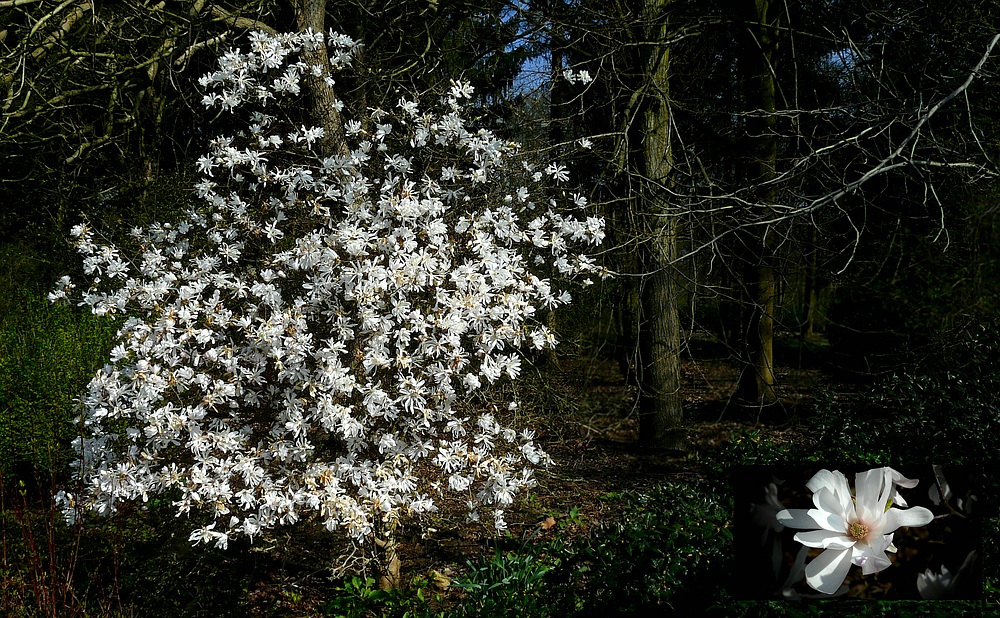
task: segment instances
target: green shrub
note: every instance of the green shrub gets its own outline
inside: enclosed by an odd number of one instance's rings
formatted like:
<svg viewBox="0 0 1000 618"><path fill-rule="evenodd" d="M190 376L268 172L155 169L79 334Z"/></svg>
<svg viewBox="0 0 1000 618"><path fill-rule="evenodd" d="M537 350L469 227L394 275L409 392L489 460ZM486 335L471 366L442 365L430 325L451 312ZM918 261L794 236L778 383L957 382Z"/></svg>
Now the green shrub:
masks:
<svg viewBox="0 0 1000 618"><path fill-rule="evenodd" d="M773 465L801 461L804 455L799 448L790 443L775 443L760 428L738 430L732 433L718 458L714 467L717 473L724 473L731 467L735 465Z"/></svg>
<svg viewBox="0 0 1000 618"><path fill-rule="evenodd" d="M116 329L112 321L97 318L72 307L50 305L42 292L32 286L3 290L10 310L0 318L0 465L3 472L11 473L15 464L44 472L63 469L71 452L68 446L77 432L74 421L73 399L81 394L92 375L106 360Z"/></svg>
<svg viewBox="0 0 1000 618"><path fill-rule="evenodd" d="M818 397L815 422L823 449L815 454L818 459L877 464L917 464L929 461L953 464L981 465L997 461L1000 420L1000 323L981 324L955 341L940 357L918 367L899 372L862 393L848 405L843 405L827 393Z"/></svg>
<svg viewBox="0 0 1000 618"><path fill-rule="evenodd" d="M548 616L554 599L550 585L545 576L559 566L562 561L544 544L531 545L526 543L521 549L505 552L497 551L494 556L476 562L468 561L469 572L462 578L454 582L455 587L465 592L458 616L493 616L516 615L523 617Z"/></svg>
<svg viewBox="0 0 1000 618"><path fill-rule="evenodd" d="M694 484L668 483L645 490L609 494L605 499L623 514L618 522L604 524L588 536L538 541L526 540L521 546L471 564L469 573L455 582L465 593L458 616L483 616L516 615L520 618L562 616L642 615L652 608L703 609L724 590L733 552L729 513L731 500L726 491L701 482Z"/></svg>
<svg viewBox="0 0 1000 618"><path fill-rule="evenodd" d="M443 612L433 609L430 602L432 586L426 578L420 577L413 581L410 588L383 590L377 588L374 579L355 576L345 580L334 591L333 596L324 607L324 613L339 618L434 618L447 615Z"/></svg>
<svg viewBox="0 0 1000 618"><path fill-rule="evenodd" d="M732 560L731 497L725 489L704 483L684 484L671 482L653 488L647 492L630 492L612 499L624 501L623 518L618 524L606 525L576 550L573 561L574 575L583 585L583 608L579 615L639 614L653 607L670 607L679 611L685 608L704 608L726 585Z"/></svg>
<svg viewBox="0 0 1000 618"><path fill-rule="evenodd" d="M853 403L844 406L832 393L824 391L817 394L815 412L812 424L818 436L817 447L807 459L820 463L846 462L876 466L901 463L890 461L897 450L895 440L899 437L894 435L890 438L890 433L895 434L896 430L892 422L887 422L887 413L884 409L876 412L864 403Z"/></svg>

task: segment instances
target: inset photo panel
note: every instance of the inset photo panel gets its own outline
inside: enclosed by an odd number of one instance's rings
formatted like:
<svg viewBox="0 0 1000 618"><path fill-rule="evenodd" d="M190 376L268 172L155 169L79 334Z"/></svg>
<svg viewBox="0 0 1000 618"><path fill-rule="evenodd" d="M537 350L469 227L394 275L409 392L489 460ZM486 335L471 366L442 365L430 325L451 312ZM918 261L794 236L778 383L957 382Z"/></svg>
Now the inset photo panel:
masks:
<svg viewBox="0 0 1000 618"><path fill-rule="evenodd" d="M739 599L771 599L976 600L982 598L982 494L981 471L972 467L939 464L899 467L836 463L828 465L735 467L731 472L734 499L734 541L736 557L733 590Z"/></svg>

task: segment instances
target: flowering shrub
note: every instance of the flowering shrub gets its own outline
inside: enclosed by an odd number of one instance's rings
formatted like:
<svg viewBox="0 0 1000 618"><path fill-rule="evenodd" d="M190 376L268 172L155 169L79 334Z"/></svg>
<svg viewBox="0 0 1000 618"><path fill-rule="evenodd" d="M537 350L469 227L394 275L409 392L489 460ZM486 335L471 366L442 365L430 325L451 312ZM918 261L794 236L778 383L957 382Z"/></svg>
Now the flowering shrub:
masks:
<svg viewBox="0 0 1000 618"><path fill-rule="evenodd" d="M212 140L210 152L198 160L197 202L182 221L134 229L135 253L102 242L86 223L71 230L90 282L81 299L95 314L124 316L109 363L95 375L80 401L85 432L76 442L81 495L59 494L70 518L84 508L108 514L121 503L166 494L180 514L204 514L190 541L225 547L231 535L248 535L310 516L359 540L403 516L431 511L444 495L467 501L473 519L485 507L499 530L504 527L503 508L533 482L532 467L549 459L533 442L533 433L502 426L493 414L461 404L478 387L521 372L520 346L543 349L556 345L554 334L533 318L539 308L554 308L571 300L556 282L588 278L601 270L578 249L602 242L603 219L570 214L587 204L582 196L565 196L566 168L553 162L534 166L520 159L516 145L468 126L462 110L472 88L456 82L434 111L424 111L417 102L400 98L398 108L346 120L343 152L319 152L324 130L280 116L293 108L308 72L333 84L329 70L299 60L303 48L329 45L332 70L348 66L357 43L341 35L310 32L277 36L252 34L250 52L230 51L220 59L218 70L202 78L206 105L250 117L245 130ZM76 286L64 276L50 298L65 298Z"/></svg>

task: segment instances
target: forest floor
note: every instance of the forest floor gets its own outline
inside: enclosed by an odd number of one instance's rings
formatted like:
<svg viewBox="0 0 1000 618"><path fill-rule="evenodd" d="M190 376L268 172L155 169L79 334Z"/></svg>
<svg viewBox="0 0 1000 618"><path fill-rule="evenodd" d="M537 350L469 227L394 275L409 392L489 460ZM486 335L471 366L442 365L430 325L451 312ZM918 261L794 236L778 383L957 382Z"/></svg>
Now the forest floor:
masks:
<svg viewBox="0 0 1000 618"><path fill-rule="evenodd" d="M688 481L704 477L724 456L723 452L735 437L752 430L772 444L792 443L805 449L815 442L806 423L816 394L822 390L846 397L854 389L825 354L826 342L784 341L776 353L779 404L764 410L742 407L730 401L740 373L725 347L706 336L691 337L682 370L689 452L680 457L644 453L637 448L636 388L624 377L613 359L562 358L545 364L536 375L541 383L527 384L539 401L525 407L518 424L536 429L538 443L553 457L554 465L537 473L538 484L527 498L516 501L506 514L510 534L498 541L485 526L463 524L464 513L439 512L423 529L405 530L400 547L403 583L418 577L434 577L439 591L456 602L457 591L448 590L448 580L464 572L468 560L491 554L496 548L558 533L564 536L584 535L622 516L608 496L671 481ZM330 587L329 556L340 554L341 564L348 562L344 547L337 548L322 530L314 534L285 536L283 558L262 565L249 592L255 616L272 616L283 607L296 615L310 615ZM316 559L327 556L325 569Z"/></svg>

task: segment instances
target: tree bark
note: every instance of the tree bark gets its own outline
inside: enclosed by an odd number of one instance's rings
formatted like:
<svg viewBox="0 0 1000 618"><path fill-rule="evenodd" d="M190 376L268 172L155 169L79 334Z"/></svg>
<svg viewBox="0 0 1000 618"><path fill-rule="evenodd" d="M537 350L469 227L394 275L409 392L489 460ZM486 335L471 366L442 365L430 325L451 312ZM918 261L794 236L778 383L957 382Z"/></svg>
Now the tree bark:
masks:
<svg viewBox="0 0 1000 618"><path fill-rule="evenodd" d="M761 240L753 249L759 258L758 264L749 264L745 272L750 295L747 314L749 319L745 326L744 348L748 363L741 374L739 389L739 399L745 403L756 405L768 405L777 402L776 383L774 372L774 313L776 308L777 288L776 272L770 262L772 248L765 239Z"/></svg>
<svg viewBox="0 0 1000 618"><path fill-rule="evenodd" d="M381 526L382 530L378 533L374 541L376 549L375 558L377 563L378 577L377 583L381 590L391 590L401 587L401 562L398 552L398 523L386 523Z"/></svg>
<svg viewBox="0 0 1000 618"><path fill-rule="evenodd" d="M302 59L310 65L323 67L321 73L317 75L307 71L304 76L309 94L310 111L313 122L324 129L325 135L319 142L319 150L321 155L344 155L349 153L343 126L343 119L338 109L338 98L332 86L327 83L326 78L331 77L329 57L326 46L321 46L313 50L303 50ZM319 32L325 32L326 0L292 0L297 26L300 32L310 29Z"/></svg>
<svg viewBox="0 0 1000 618"><path fill-rule="evenodd" d="M640 192L634 201L637 218L644 236L640 245L640 264L643 274L640 284L638 333L640 398L639 403L639 436L641 446L651 450L686 451L686 439L683 429L683 398L680 391L680 327L677 304L677 218L669 212L668 193L672 163L671 138L671 117L669 105L669 52L666 44L668 0L646 0L644 7L650 43L646 57L646 95L643 103L641 147L636 167L640 169Z"/></svg>
<svg viewBox="0 0 1000 618"><path fill-rule="evenodd" d="M548 22L548 44L550 57L549 76L548 143L552 153L552 158L558 160L563 149L561 145L564 139L563 125L566 121L564 106L566 98L566 88L563 72L565 43L560 32L562 17L563 0L549 0L545 6L545 15ZM547 349L541 359L551 367L559 368L558 352L552 347ZM544 319L548 328L556 332L556 313L552 308L545 312Z"/></svg>

